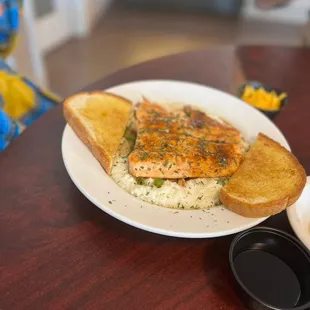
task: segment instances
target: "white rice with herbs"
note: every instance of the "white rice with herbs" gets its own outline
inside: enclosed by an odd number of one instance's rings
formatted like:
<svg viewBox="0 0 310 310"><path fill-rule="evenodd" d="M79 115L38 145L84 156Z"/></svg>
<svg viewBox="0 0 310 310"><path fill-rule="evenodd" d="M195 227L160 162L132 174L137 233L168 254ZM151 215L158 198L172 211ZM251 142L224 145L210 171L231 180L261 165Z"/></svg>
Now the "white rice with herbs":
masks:
<svg viewBox="0 0 310 310"><path fill-rule="evenodd" d="M154 184L154 180L150 178L148 179L144 179L144 184L137 184L140 182L128 172L128 154L130 151L130 143L123 137L118 155L115 161L111 176L118 185L132 195L144 201L157 205L171 208L186 209L204 209L212 207L219 203L219 192L223 185L223 180L219 179L209 179L203 178L191 179L185 182L185 186L181 186L176 182L168 180L164 180L162 186L158 188Z"/></svg>
<svg viewBox="0 0 310 310"><path fill-rule="evenodd" d="M141 178L136 178L131 175L128 170L128 157L134 146L134 140L123 138L122 139L118 153L115 159L111 175L112 178L119 186L132 195L144 201L160 206L177 209L207 209L220 204L219 199L219 194L220 190L228 179L229 178L199 178L186 180L185 185L181 186L177 182L169 180L160 180L162 184L158 188L154 183L154 179L149 178L145 179L141 183ZM224 122L217 117L213 117L218 121ZM130 127L135 128L133 120Z"/></svg>

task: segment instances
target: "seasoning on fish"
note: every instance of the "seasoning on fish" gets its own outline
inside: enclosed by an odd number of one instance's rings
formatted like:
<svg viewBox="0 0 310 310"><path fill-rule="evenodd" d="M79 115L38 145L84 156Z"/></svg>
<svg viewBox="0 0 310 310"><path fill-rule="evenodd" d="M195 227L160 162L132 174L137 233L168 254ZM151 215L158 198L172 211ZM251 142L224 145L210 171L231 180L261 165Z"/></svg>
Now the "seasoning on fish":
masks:
<svg viewBox="0 0 310 310"><path fill-rule="evenodd" d="M240 132L228 124L220 122L208 116L204 113L187 106L180 110L170 111L159 105L145 100L137 107L136 114L136 119L137 137L134 150L129 156L129 172L136 177L144 177L168 179L203 178L210 178L230 176L237 170L243 158L243 141Z"/></svg>

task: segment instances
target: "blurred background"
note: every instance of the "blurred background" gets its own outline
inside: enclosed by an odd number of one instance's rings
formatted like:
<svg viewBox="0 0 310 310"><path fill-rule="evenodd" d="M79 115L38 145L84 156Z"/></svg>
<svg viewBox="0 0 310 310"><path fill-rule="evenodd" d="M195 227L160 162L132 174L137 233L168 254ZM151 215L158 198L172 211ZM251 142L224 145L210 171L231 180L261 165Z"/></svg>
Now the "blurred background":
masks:
<svg viewBox="0 0 310 310"><path fill-rule="evenodd" d="M310 31L309 20L310 0L160 0L25 0L21 35L16 49L10 60L15 69L39 84L50 89L62 97L68 96L100 78L120 69L141 62L162 56L188 50L199 49L223 44L238 45L264 44L294 46L310 46Z"/></svg>

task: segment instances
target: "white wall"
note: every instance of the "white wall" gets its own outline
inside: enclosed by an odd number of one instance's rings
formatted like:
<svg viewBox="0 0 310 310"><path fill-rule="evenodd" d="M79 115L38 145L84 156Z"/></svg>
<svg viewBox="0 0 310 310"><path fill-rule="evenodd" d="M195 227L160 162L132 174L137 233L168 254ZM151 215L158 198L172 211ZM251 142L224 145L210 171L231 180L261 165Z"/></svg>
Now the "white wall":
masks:
<svg viewBox="0 0 310 310"><path fill-rule="evenodd" d="M104 13L107 9L111 2L111 0L87 0L88 14L88 20L90 28L92 28Z"/></svg>
<svg viewBox="0 0 310 310"><path fill-rule="evenodd" d="M13 52L12 56L14 60L13 63L16 67L14 69L34 82L43 87L48 87L48 83L46 75L44 60L38 44L34 29L35 29L34 21L29 1L25 1L24 8L24 14L21 20L21 27L16 47Z"/></svg>
<svg viewBox="0 0 310 310"><path fill-rule="evenodd" d="M24 16L17 46L13 54L12 64L16 65L16 70L38 84L44 87L48 87L48 82L45 69L44 54L51 48L55 47L55 43L60 44L72 36L86 36L90 34L93 27L109 6L112 0L56 0L63 7L61 19L55 19L56 25L45 23L44 27L40 27L40 31L37 31L38 25L35 19L31 0L24 1ZM69 24L65 27L61 22L65 20ZM51 39L53 35L53 41Z"/></svg>
<svg viewBox="0 0 310 310"><path fill-rule="evenodd" d="M70 27L68 19L67 5L66 1L62 0L53 0L56 7L52 14L49 14L40 18L35 18L35 35L36 35L40 50L44 53L47 53L51 50L61 45L69 39L73 34ZM28 3L29 1L34 8L33 0L27 0Z"/></svg>
<svg viewBox="0 0 310 310"><path fill-rule="evenodd" d="M79 36L85 36L89 35L91 31L96 24L99 19L106 11L111 4L112 0L73 0L70 4L70 9L75 11L74 14L71 14L73 19L72 21L72 25L75 29L75 33Z"/></svg>
<svg viewBox="0 0 310 310"><path fill-rule="evenodd" d="M310 0L296 0L292 1L289 5L282 8L278 8L271 10L266 10L268 11L257 9L254 4L254 0L245 0L243 6L242 10L242 14L244 18L250 18L269 21L278 22L297 24L304 25L308 20L308 12L310 9Z"/></svg>

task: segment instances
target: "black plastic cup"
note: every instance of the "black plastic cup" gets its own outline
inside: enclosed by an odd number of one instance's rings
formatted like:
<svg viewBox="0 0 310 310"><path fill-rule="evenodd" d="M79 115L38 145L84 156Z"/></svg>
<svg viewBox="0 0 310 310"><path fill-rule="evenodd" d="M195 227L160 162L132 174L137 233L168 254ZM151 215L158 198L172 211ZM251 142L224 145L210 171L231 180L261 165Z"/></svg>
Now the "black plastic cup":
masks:
<svg viewBox="0 0 310 310"><path fill-rule="evenodd" d="M241 233L235 237L230 247L229 258L230 264L235 280L236 288L239 295L242 300L249 309L262 310L269 309L284 310L299 310L310 309L310 253L297 239L286 233L275 229L262 227L258 227Z"/></svg>
<svg viewBox="0 0 310 310"><path fill-rule="evenodd" d="M274 88L270 86L257 81L248 81L240 86L237 93L238 97L242 100L242 97L246 86L251 86L255 89L257 89L262 88L268 92L274 91L278 95L282 94L282 91L278 89ZM288 105L288 97L283 98L280 103L280 108L276 110L268 110L260 109L256 107L252 106L255 108L260 111L264 114L270 119L273 119L281 112L284 107Z"/></svg>

